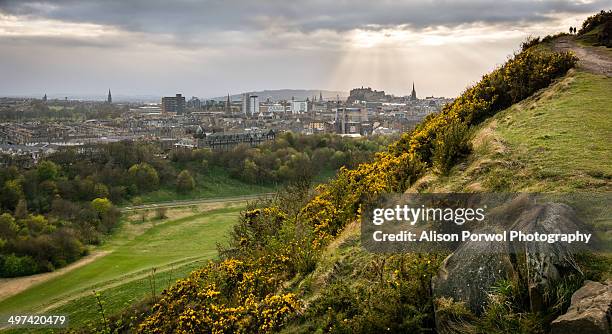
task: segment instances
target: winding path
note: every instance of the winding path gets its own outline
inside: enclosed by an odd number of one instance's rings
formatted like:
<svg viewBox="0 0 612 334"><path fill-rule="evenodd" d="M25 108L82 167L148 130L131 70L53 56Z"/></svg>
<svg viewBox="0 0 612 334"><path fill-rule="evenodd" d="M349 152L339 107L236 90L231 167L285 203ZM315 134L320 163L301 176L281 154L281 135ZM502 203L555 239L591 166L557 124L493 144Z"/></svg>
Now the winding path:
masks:
<svg viewBox="0 0 612 334"><path fill-rule="evenodd" d="M612 51L603 47L582 46L575 41L575 37L571 36L563 36L556 40L553 45L553 50L558 51L573 51L579 59L578 68L584 69L585 71L597 74L602 74L612 78Z"/></svg>

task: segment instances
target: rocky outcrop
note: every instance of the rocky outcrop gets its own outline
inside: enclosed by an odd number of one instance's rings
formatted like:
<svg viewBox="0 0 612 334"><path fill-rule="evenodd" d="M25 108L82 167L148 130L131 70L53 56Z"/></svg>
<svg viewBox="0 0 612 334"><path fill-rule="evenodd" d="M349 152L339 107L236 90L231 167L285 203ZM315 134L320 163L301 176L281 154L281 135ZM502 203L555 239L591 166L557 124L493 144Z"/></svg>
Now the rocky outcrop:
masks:
<svg viewBox="0 0 612 334"><path fill-rule="evenodd" d="M570 250L558 243L529 243L513 244L507 242L467 242L462 244L450 255L445 260L438 274L432 281L433 298L446 297L464 303L476 314L481 313L488 300L488 294L494 284L501 280L522 281L528 284L532 311L541 311L546 305L546 295L553 282L568 275L582 275L574 261ZM545 233L559 233L563 231L574 231L581 225L572 209L567 205L555 203L537 204L521 199L521 204L508 206L516 213L517 208L521 206L521 214L513 216L510 229L530 233L534 232ZM489 226L472 233L490 233L496 229Z"/></svg>
<svg viewBox="0 0 612 334"><path fill-rule="evenodd" d="M566 313L553 321L551 325L551 334L574 334L578 333L593 334L608 334L612 332L612 280L605 283L601 283L590 281L586 281L583 287L578 290L572 295L570 307Z"/></svg>

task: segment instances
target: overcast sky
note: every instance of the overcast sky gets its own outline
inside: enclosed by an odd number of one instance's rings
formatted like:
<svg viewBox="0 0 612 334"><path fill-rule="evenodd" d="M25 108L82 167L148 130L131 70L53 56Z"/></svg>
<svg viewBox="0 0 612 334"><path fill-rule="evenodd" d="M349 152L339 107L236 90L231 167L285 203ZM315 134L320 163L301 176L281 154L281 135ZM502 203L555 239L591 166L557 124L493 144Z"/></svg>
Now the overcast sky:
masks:
<svg viewBox="0 0 612 334"><path fill-rule="evenodd" d="M346 90L360 86L369 86L398 95L408 95L414 80L419 95L455 96L485 73L505 60L527 36L567 31L570 25L579 26L582 20L594 12L612 7L612 0L600 1L511 0L503 1L463 0L399 1L377 0L292 1L284 0L193 0L177 1L155 0L72 0L56 1L0 0L0 95L53 94L73 95L96 94L103 96L109 87L115 95L167 95L179 92L189 96L210 97L256 90L284 88Z"/></svg>

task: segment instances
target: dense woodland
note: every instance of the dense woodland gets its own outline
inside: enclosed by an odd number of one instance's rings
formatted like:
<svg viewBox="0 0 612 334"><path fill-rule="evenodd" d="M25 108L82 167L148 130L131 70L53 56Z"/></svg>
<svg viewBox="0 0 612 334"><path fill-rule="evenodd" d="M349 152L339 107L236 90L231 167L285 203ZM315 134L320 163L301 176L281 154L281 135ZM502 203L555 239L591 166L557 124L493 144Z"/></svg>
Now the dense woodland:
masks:
<svg viewBox="0 0 612 334"><path fill-rule="evenodd" d="M274 185L297 181L307 183L324 172L330 173L344 166L351 167L368 160L391 139L385 137L366 139L352 139L329 135L304 136L284 132L276 140L253 148L246 145L240 145L228 151L214 151L203 149L164 152L154 144L138 142L121 142L57 152L30 169L20 169L15 166L0 167L0 277L12 277L53 270L77 259L87 253L87 245L100 243L102 236L110 231L118 222L120 215L116 205L137 201L140 196L163 188L188 197L197 187L205 187L207 178L221 170L230 177L248 184Z"/></svg>

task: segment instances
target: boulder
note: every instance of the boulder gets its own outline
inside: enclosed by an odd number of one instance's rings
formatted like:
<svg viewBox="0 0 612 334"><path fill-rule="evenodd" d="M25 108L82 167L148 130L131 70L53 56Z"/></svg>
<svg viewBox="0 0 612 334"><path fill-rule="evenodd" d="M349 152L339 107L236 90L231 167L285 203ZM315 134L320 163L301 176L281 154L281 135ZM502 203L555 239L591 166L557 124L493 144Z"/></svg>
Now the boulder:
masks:
<svg viewBox="0 0 612 334"><path fill-rule="evenodd" d="M515 279L516 274L508 250L509 245L504 242L470 242L461 244L452 254L445 259L437 276L432 279L432 290L435 298L442 297L450 297L455 301L464 302L475 313L480 313L488 301L488 288L500 280ZM494 233L493 228L483 228L476 233Z"/></svg>
<svg viewBox="0 0 612 334"><path fill-rule="evenodd" d="M590 281L586 281L584 285L572 295L571 304L567 312L553 321L551 325L551 334L574 334L578 333L593 334L608 334L612 332L612 281L601 283Z"/></svg>
<svg viewBox="0 0 612 334"><path fill-rule="evenodd" d="M571 251L561 244L537 243L512 244L507 242L464 242L450 255L445 260L437 276L432 279L432 290L434 298L445 297L460 302L465 302L472 312L479 315L488 301L489 293L493 285L501 280L527 281L532 311L539 311L545 308L547 292L553 282L568 275L582 275L572 256ZM502 228L531 233L536 231L542 233L559 233L563 231L574 231L581 225L572 208L564 204L552 203L537 204L533 201L527 201L523 198L508 207L508 215L498 214L499 216L511 217L511 221L489 225L472 233L486 233L499 232Z"/></svg>
<svg viewBox="0 0 612 334"><path fill-rule="evenodd" d="M572 251L566 244L556 243L530 242L532 243L519 243L512 245L514 254L524 254L528 275L526 275L531 310L535 312L541 311L545 308L547 291L551 284L563 277L572 274L581 274L580 270L573 258ZM552 234L572 232L579 230L589 230L578 219L573 209L567 205L556 203L548 203L541 205L535 205L528 209L523 211L511 228L511 230L521 231L527 234L537 232L541 234Z"/></svg>

